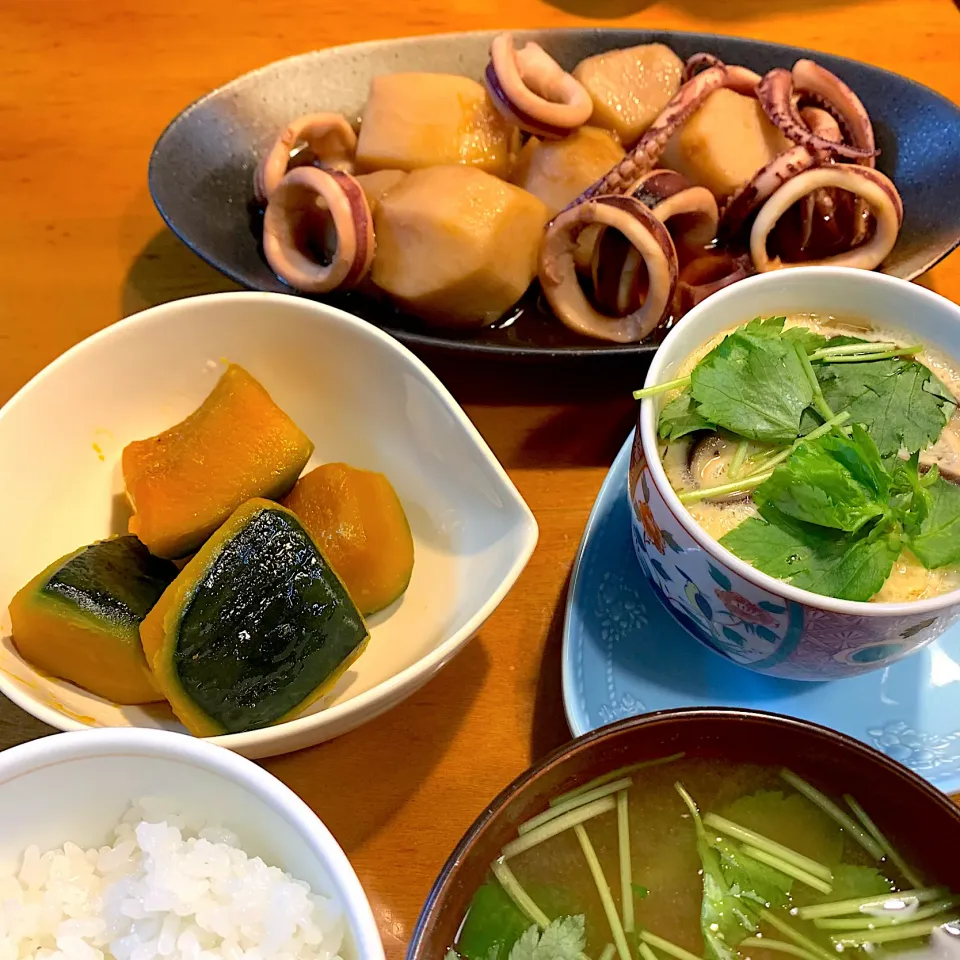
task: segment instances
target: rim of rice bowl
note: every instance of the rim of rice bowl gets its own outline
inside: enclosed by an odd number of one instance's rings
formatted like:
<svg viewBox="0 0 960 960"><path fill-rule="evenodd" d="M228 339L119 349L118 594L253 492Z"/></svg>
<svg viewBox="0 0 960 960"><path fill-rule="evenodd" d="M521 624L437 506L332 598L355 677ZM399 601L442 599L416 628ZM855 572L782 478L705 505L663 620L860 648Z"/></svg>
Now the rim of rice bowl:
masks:
<svg viewBox="0 0 960 960"><path fill-rule="evenodd" d="M742 320L728 325L732 330L752 317L751 294L766 287L775 288L806 283L824 288L831 284L872 285L891 294L898 293L911 299L917 312L949 313L954 324L960 329L960 306L925 288L889 275L847 267L805 266L763 273L742 280L716 292L693 308L667 334L654 355L645 378L644 387L650 387L664 380L664 369L674 362L682 363L710 338L700 334L700 328L729 301L744 300ZM789 600L837 613L866 617L891 617L939 613L960 602L960 588L924 599L895 602L854 601L839 599L800 588L763 572L739 558L706 532L682 503L668 478L660 456L657 433L660 397L641 399L638 421L642 447L653 481L670 512L700 547L745 579L770 592ZM960 350L937 344L943 352L960 362ZM900 326L907 328L910 324L905 320Z"/></svg>
<svg viewBox="0 0 960 960"><path fill-rule="evenodd" d="M107 757L168 760L195 767L236 785L270 808L291 827L312 857L328 874L331 889L312 892L335 898L342 912L346 930L344 960L384 960L384 951L372 909L352 866L333 835L306 803L278 779L252 762L226 749L177 732L136 728L107 728L54 734L0 751L0 795L10 785L24 776L79 760ZM25 850L34 842L29 835L18 835L14 845L21 860ZM135 790L123 799L127 809L133 807L140 798ZM175 805L179 800L175 783L163 797ZM62 835L59 844L75 842L75 838ZM184 802L183 816L192 817L188 803ZM284 863L270 863L286 872L290 872ZM239 849L244 849L242 835Z"/></svg>

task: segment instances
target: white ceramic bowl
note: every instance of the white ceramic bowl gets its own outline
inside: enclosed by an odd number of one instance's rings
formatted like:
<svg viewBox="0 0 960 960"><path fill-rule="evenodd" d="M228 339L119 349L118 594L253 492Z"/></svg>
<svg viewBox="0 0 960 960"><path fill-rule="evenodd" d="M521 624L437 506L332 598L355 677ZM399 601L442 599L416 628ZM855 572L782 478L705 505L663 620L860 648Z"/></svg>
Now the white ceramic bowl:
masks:
<svg viewBox="0 0 960 960"><path fill-rule="evenodd" d="M278 780L252 762L201 740L165 731L120 729L54 735L6 750L0 756L0 861L16 861L28 845L35 844L42 850L60 847L69 839L85 848L102 845L132 802L144 797L168 798L184 815L227 827L236 833L244 850L310 884L314 892L336 899L346 913L349 935L343 954L345 960L382 960L384 952L371 908L353 869L336 840L306 804Z"/></svg>
<svg viewBox="0 0 960 960"><path fill-rule="evenodd" d="M336 460L385 473L399 494L412 527L416 557L412 581L402 600L370 619L371 643L327 697L293 721L256 731L212 739L249 757L264 757L309 746L352 729L399 703L440 671L494 611L524 567L538 540L535 519L496 459L447 390L411 352L377 328L336 309L304 299L265 293L233 293L193 298L162 305L115 324L69 350L32 380L0 412L0 610L0 690L24 709L55 727L68 730L94 726L143 726L182 729L165 706L121 707L37 672L19 657L9 635L8 602L18 589L53 560L82 545L126 529L129 512L124 495L119 455L128 442L155 434L179 421L205 399L229 359L249 369L314 442L317 450L309 467Z"/></svg>
<svg viewBox="0 0 960 960"><path fill-rule="evenodd" d="M699 640L735 662L756 671L790 679L823 680L856 675L888 665L936 638L960 616L960 590L907 604L842 601L802 590L758 571L721 546L694 521L669 484L659 454L656 428L663 397L642 400L630 471L633 540L641 567L678 621ZM845 268L805 267L766 273L729 286L698 305L669 333L650 364L647 386L673 379L686 359L716 334L758 316L806 313L861 319L878 326L903 330L907 335L960 360L960 307L924 288L882 274Z"/></svg>

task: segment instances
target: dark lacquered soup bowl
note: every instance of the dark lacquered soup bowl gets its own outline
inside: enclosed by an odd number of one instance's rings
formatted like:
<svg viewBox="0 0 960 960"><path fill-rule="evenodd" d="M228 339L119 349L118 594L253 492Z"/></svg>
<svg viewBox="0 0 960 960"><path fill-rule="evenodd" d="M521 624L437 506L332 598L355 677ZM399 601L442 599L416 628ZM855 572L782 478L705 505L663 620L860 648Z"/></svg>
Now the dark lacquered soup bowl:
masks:
<svg viewBox="0 0 960 960"><path fill-rule="evenodd" d="M789 768L833 798L849 792L869 802L871 816L902 855L933 882L960 889L960 807L910 770L862 743L815 724L762 712L725 708L698 708L654 713L610 724L559 748L514 781L496 797L466 833L449 858L429 894L408 947L407 960L442 960L455 939L471 900L505 843L517 836L517 825L545 810L550 798L622 767L683 752L687 758L711 760L729 764L755 764Z"/></svg>

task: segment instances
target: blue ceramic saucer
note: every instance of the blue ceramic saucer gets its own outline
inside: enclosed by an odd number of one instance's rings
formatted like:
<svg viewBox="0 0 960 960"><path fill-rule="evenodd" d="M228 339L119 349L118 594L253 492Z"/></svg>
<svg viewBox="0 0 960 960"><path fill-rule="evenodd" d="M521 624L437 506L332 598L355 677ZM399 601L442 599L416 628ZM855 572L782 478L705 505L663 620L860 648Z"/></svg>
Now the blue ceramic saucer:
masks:
<svg viewBox="0 0 960 960"><path fill-rule="evenodd" d="M960 792L960 625L954 626L932 645L890 666L856 678L817 683L770 678L741 668L706 648L683 630L640 576L631 541L627 478L632 440L631 433L611 467L589 518L575 563L567 603L563 642L563 695L568 722L576 736L620 718L665 709L696 706L737 706L766 710L817 722L859 739L905 764L946 793Z"/></svg>

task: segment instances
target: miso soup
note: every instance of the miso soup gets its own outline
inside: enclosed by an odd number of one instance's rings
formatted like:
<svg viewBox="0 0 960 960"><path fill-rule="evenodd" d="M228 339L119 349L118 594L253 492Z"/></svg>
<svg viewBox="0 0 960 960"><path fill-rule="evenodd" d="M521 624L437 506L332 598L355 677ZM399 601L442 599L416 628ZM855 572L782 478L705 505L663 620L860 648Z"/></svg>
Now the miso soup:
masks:
<svg viewBox="0 0 960 960"><path fill-rule="evenodd" d="M880 949L890 952L922 945L933 929L960 918L960 897L932 884L901 858L869 814L869 798L829 798L789 771L749 764L724 764L680 755L616 771L551 800L548 809L519 827L517 838L506 844L468 910L447 960L636 960L776 960L787 955L804 960L835 960L838 953L864 958Z"/></svg>

